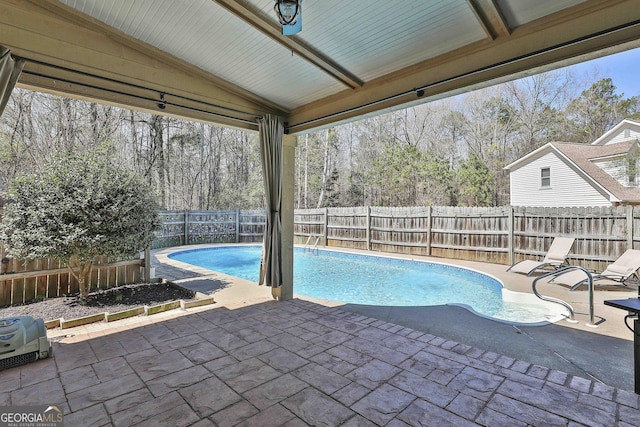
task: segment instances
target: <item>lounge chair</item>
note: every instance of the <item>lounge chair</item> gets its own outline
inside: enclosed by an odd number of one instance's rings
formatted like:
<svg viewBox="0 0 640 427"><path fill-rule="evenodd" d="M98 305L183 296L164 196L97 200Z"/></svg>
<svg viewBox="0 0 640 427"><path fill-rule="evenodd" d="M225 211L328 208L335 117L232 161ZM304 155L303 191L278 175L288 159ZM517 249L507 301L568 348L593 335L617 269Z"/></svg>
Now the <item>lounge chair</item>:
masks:
<svg viewBox="0 0 640 427"><path fill-rule="evenodd" d="M539 269L550 268L558 268L567 264L567 257L576 238L564 237L556 237L551 244L546 255L542 261L528 260L524 260L514 264L506 270L512 272L525 274L530 276Z"/></svg>
<svg viewBox="0 0 640 427"><path fill-rule="evenodd" d="M611 264L601 273L592 275L593 281L598 281L609 280L614 284L626 287L632 283L638 284L640 280L637 272L640 267L640 250L628 249L616 261ZM559 274L549 281L551 283L564 284L570 286L573 291L588 282L588 279L583 271L579 270L574 270Z"/></svg>

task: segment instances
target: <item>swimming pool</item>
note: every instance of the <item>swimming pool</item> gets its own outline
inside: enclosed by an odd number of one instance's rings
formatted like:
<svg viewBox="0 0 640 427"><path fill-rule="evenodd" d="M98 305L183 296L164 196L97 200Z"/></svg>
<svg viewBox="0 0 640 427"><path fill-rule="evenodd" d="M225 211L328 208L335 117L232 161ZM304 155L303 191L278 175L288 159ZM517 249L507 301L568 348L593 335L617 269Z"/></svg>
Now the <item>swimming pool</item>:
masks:
<svg viewBox="0 0 640 427"><path fill-rule="evenodd" d="M447 264L325 250L311 252L296 247L294 254L294 292L302 296L355 304L397 306L424 306L452 304L465 306L480 315L504 321L520 323L538 323L558 320L561 310L552 305L533 299L528 299L528 295L506 291L498 279L477 271ZM261 246L218 246L185 250L172 253L169 258L251 281L258 282Z"/></svg>

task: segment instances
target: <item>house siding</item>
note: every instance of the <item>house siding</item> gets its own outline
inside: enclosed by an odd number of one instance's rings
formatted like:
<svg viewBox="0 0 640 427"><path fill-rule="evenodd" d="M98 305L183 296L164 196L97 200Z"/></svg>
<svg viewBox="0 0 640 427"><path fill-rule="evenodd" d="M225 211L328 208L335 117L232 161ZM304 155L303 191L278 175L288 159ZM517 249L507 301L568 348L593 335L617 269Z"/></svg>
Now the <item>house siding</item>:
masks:
<svg viewBox="0 0 640 427"><path fill-rule="evenodd" d="M609 145L614 144L620 142L627 141L631 139L640 139L640 131L633 127L629 126L624 128L600 142L600 145ZM628 129L628 136L625 136L625 129Z"/></svg>
<svg viewBox="0 0 640 427"><path fill-rule="evenodd" d="M618 181L622 185L626 187L634 187L634 185L630 185L629 178L627 173L626 158L620 158L613 160L594 162L596 165L602 169L609 175Z"/></svg>
<svg viewBox="0 0 640 427"><path fill-rule="evenodd" d="M574 170L570 167L553 152L547 152L519 168L512 170L510 175L511 205L516 206L531 206L552 207L575 206L611 206L611 201L587 182ZM540 170L547 167L551 170L551 186L547 188L540 188Z"/></svg>

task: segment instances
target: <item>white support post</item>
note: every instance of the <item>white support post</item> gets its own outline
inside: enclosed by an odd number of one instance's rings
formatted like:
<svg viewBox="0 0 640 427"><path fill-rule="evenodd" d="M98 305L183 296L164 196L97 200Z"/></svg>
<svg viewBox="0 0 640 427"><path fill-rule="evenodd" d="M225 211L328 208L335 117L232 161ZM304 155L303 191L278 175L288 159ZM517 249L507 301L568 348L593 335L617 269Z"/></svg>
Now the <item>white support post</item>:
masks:
<svg viewBox="0 0 640 427"><path fill-rule="evenodd" d="M288 135L284 135L283 140L283 164L281 214L281 222L282 226L281 235L282 251L281 255L282 263L282 286L276 288L272 288L272 295L279 300L288 300L293 298L293 251L294 223L295 157L295 150L297 143L297 137Z"/></svg>

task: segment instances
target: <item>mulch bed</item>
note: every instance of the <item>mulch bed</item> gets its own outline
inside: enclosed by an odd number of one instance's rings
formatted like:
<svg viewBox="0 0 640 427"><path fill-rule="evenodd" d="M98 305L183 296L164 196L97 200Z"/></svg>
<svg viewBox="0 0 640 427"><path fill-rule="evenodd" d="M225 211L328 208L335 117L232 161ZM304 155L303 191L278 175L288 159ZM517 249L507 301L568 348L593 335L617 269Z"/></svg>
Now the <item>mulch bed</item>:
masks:
<svg viewBox="0 0 640 427"><path fill-rule="evenodd" d="M21 305L16 305L0 308L0 318L23 315L41 318L47 321L61 318L70 319L101 313L106 311L113 313L144 305L155 305L165 302L182 299L191 300L195 298L195 292L167 283L155 283L151 284L144 283L115 287L105 290L90 293L86 300L82 301L77 294L63 297L53 298Z"/></svg>

